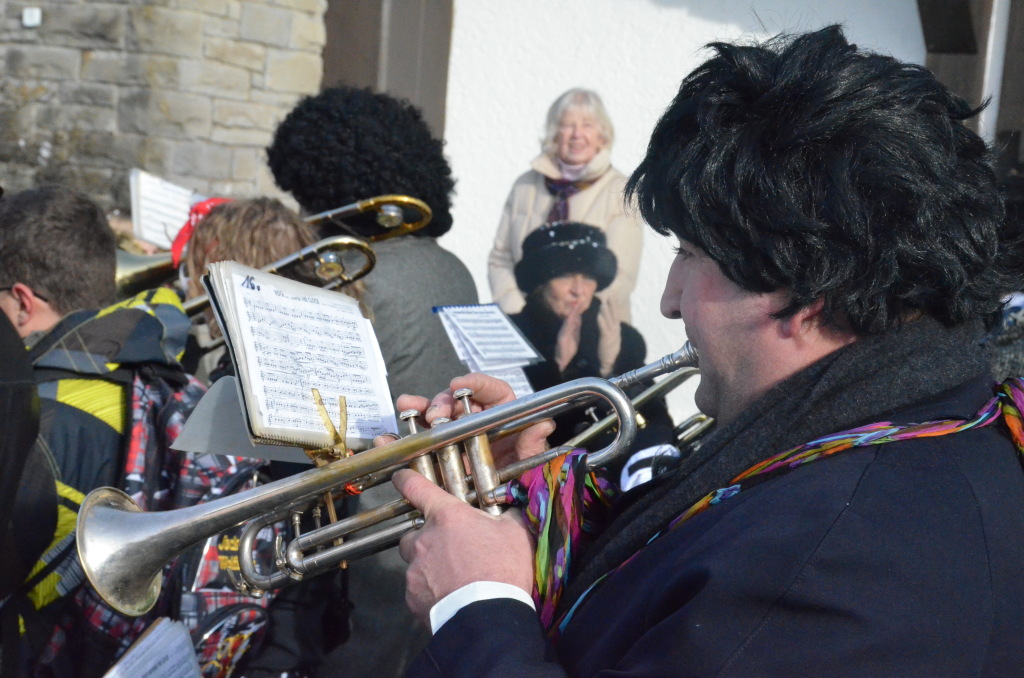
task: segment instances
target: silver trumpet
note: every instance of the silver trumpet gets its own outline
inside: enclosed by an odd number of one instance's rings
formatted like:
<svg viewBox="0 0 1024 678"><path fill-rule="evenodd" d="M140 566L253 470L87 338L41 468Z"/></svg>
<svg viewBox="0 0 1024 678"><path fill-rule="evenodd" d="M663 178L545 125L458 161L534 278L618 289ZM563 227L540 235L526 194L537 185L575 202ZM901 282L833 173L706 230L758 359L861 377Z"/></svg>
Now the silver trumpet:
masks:
<svg viewBox="0 0 1024 678"><path fill-rule="evenodd" d="M253 542L261 528L315 506L327 492L347 486L358 490L378 483L406 464L436 477L448 490L485 510L497 511L506 501L506 484L530 469L550 461L568 448L559 447L495 470L488 442L570 409L603 399L613 409L618 431L612 443L589 456L591 469L600 467L631 447L638 428L633 404L622 389L680 369L696 366L697 354L688 342L678 351L648 365L610 380L583 377L477 413L469 413L387 444L247 491L183 509L144 513L127 494L112 488L100 488L88 494L78 513L77 546L80 560L92 586L108 604L125 614L137 616L149 611L158 600L164 564L211 536L246 522L239 551L242 588L254 595L330 569L346 561L393 546L405 533L422 525L424 521L404 498L297 536L279 550L275 573L260 573L253 557ZM401 521L343 541L344 537L401 517ZM467 455L472 472L464 476L460 450ZM459 393L467 409L472 393Z"/></svg>

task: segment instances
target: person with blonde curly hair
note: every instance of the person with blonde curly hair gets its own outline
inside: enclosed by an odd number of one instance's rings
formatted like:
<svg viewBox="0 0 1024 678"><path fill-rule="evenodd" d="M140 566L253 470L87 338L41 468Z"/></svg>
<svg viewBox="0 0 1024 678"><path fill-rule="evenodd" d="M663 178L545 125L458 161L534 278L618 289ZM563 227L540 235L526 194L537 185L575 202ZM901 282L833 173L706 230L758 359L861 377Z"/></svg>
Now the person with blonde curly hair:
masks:
<svg viewBox="0 0 1024 678"><path fill-rule="evenodd" d="M262 268L318 241L317 231L294 211L275 198L259 197L252 199L225 201L212 207L207 215L196 223L183 258L183 275L187 300L205 295L201 281L208 264L230 259L255 268ZM283 276L318 287L324 283L315 274L315 260L309 259L290 266L279 272ZM224 351L216 351L212 357L203 357L202 363L206 370L200 369L199 374L217 375L230 366ZM372 314L363 302L365 285L360 281L341 287L340 291L359 300L363 314L372 319ZM209 340L220 336L220 329L213 320L212 313L207 312L207 325ZM200 345L205 344L207 331L200 329Z"/></svg>
<svg viewBox="0 0 1024 678"><path fill-rule="evenodd" d="M256 268L262 268L316 242L319 237L317 231L294 211L275 198L260 197L251 199L223 201L211 207L207 215L195 221L183 260L187 298L205 295L201 279L209 263L231 260ZM306 675L322 662L329 647L321 621L327 607L344 600L343 585L334 577L321 577L283 590L276 595L269 609L272 622L267 640L246 663L243 676L249 678L272 675L298 677ZM323 282L315 274L315 259L308 259L281 270L280 275L309 284L320 286ZM233 365L228 354L222 348L216 355L215 365L209 369L209 379L213 381L233 373ZM278 479L309 468L302 465L270 462L269 478ZM362 301L364 287L361 280L338 289L360 301L364 314L372 318ZM209 338L220 337L220 329L208 314ZM204 366L209 366L210 359L204 358ZM342 608L339 616L346 616Z"/></svg>

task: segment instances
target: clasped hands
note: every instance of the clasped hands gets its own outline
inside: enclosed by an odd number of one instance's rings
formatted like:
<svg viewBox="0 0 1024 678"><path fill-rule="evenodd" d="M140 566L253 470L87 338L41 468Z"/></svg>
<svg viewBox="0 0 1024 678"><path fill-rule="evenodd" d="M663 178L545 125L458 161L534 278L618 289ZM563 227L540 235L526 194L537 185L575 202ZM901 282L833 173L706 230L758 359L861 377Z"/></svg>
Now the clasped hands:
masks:
<svg viewBox="0 0 1024 678"><path fill-rule="evenodd" d="M429 627L429 612L435 603L465 585L479 581L494 581L518 586L528 594L532 591L534 575L534 539L518 509L509 509L500 516L493 516L459 500L414 471L402 470L394 475L393 482L398 491L424 515L424 527L404 535L399 546L400 555L409 565L406 576L406 601L413 614ZM473 388L473 412L515 400L511 387L503 381L481 374L474 373L453 379L450 389L429 400L420 396L402 395L397 402L399 410L414 409L421 411L428 425L439 417L455 418L463 409L451 395L456 389ZM494 443L492 447L496 466L500 468L514 461L532 456L547 449L546 438L554 429L554 423L546 419L516 435ZM374 442L379 445L389 441L383 436Z"/></svg>

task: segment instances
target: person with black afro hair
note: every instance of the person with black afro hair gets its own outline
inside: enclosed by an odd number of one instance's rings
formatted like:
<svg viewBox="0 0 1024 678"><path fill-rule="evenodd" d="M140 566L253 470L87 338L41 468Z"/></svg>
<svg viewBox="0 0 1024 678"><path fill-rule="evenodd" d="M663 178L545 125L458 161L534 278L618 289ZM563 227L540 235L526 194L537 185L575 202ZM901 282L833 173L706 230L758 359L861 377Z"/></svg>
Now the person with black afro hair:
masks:
<svg viewBox="0 0 1024 678"><path fill-rule="evenodd" d="M365 304L371 309L393 394L431 392L446 388L450 379L464 371L437 316L431 312L434 306L478 303L475 284L465 264L435 241L452 227L450 208L454 184L441 141L433 136L420 111L408 102L363 88L335 87L301 100L279 125L267 150L269 166L279 187L291 193L307 216L389 193L407 195L424 201L433 212L429 225L409 235L373 243L378 264L366 280ZM369 212L339 223L328 221L320 223L321 237L342 233L371 238L387 233Z"/></svg>
<svg viewBox="0 0 1024 678"><path fill-rule="evenodd" d="M424 516L425 525L402 538L409 606L435 633L409 675L481 678L491 676L1014 676L1024 667L1024 544L1023 379L993 383L983 337L998 317L1005 296L1024 282L1021 225L1006 219L987 144L964 123L976 112L921 66L858 48L832 27L753 43L714 43L710 58L689 74L653 131L647 152L626 186L647 221L676 251L659 304L664 316L680 320L699 357L698 407L717 421L697 450L635 490L615 497L568 455L560 496L552 461L511 491L530 500L525 508L495 518L449 495L411 470L396 472L392 482ZM452 388L474 388L476 406L487 409L512 399L510 386L482 374L453 379ZM542 423L494 446L495 456L523 458L544 449L550 424ZM455 406L449 393L400 399L400 407L426 411L426 419L450 416Z"/></svg>
<svg viewBox="0 0 1024 678"><path fill-rule="evenodd" d="M1000 324L993 330L990 341L994 351L993 366L993 376L1000 381L1008 377L1024 375L1024 290L1014 290L1005 303ZM1001 181L1006 203L1006 219L1020 228L1024 228L1024 177L1017 175L1009 175Z"/></svg>
<svg viewBox="0 0 1024 678"><path fill-rule="evenodd" d="M307 216L380 195L401 193L424 201L433 212L429 225L408 235L375 241L376 267L365 279L364 304L369 308L387 371L392 395L441 391L447 387L451 379L465 372L433 307L478 304L476 286L465 264L436 241L452 227L451 198L455 183L440 140L432 134L420 111L409 102L363 88L333 87L301 100L279 125L267 150L270 169L279 188L290 192ZM347 572L352 602L352 635L329 659L346 665L347 676L381 678L401 675L413 655L427 642L428 634L410 614L404 603L404 564L393 549L352 563ZM340 223L329 221L319 223L320 235L351 234L371 239L387 233L368 212ZM350 502L352 511L370 508L398 497L391 485L374 487Z"/></svg>
<svg viewBox="0 0 1024 678"><path fill-rule="evenodd" d="M429 225L415 233L416 237L440 237L452 228L451 198L455 185L451 170L443 154L443 142L433 136L419 109L405 101L369 89L334 87L303 99L281 122L267 151L269 167L278 186L292 195L307 214L316 214L378 195L395 194L407 195L420 199L431 208L433 215ZM366 237L382 234L386 229L375 224L371 214L362 219L348 219L344 225L329 223L323 227L324 233L353 231Z"/></svg>

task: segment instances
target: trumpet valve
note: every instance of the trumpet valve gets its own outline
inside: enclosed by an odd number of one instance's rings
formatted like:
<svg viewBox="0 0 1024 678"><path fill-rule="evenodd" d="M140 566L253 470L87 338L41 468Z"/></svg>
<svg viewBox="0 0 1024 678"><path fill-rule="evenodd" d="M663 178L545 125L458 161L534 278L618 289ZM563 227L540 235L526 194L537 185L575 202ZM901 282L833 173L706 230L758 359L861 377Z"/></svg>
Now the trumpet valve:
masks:
<svg viewBox="0 0 1024 678"><path fill-rule="evenodd" d="M440 448L436 453L441 476L443 480L446 491L462 501L467 501L469 489L461 454L458 445L453 443ZM451 422L447 417L437 417L432 423L432 428Z"/></svg>
<svg viewBox="0 0 1024 678"><path fill-rule="evenodd" d="M480 507L492 515L501 515L502 507L495 502L492 491L499 485L498 473L495 467L489 442L488 435L484 433L467 439L463 443L472 473L473 480ZM464 410L463 417L472 415L471 400L474 392L469 388L456 390L452 396L461 401Z"/></svg>
<svg viewBox="0 0 1024 678"><path fill-rule="evenodd" d="M427 454L416 457L410 461L410 468L424 476L436 485L438 480L434 468L431 455ZM402 420L406 422L410 435L417 433L419 429L416 419L419 415L418 411L414 409L408 409L401 412L399 416Z"/></svg>

